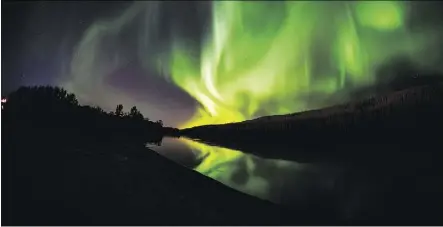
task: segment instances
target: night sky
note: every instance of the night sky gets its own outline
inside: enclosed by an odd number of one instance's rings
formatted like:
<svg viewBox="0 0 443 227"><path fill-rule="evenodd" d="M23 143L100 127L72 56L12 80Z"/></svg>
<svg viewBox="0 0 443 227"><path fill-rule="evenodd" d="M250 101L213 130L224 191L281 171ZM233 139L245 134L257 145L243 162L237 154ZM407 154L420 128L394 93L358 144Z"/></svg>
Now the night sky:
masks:
<svg viewBox="0 0 443 227"><path fill-rule="evenodd" d="M172 67L171 71L178 71L181 75L167 76L157 60L163 58L163 53L174 50L174 44L179 43L189 52L173 52L175 56L197 56L202 53L202 43L211 26L211 15L215 12L210 3L198 2L168 2L160 3L123 1L100 2L88 1L38 2L2 1L2 97L22 85L56 85L61 86L74 93L82 104L98 105L107 110L113 110L117 104L122 103L127 111L135 104L147 118L154 120L163 120L167 125L178 126L192 117L201 102L206 107L211 106L188 86L185 73L192 72L188 64L178 70ZM223 108L227 106L242 113L240 118L221 109L217 110L236 121L261 115L286 113L330 104L324 97L330 97L332 93L344 90L362 80L353 75L341 82L341 86L321 90L322 95L314 97L320 88L314 87L327 82L319 77L311 77L318 82L297 87L297 91L286 88L285 92L267 94L266 100L258 99L263 97L242 89L252 83L240 84L245 78L232 74L225 77L218 76L219 89L224 97L235 96L235 102L216 103ZM410 3L410 16L407 22L410 36L430 35L430 38L414 38L430 45L416 59L427 57L430 66L441 65L441 51L426 52L436 48L440 35L442 17L438 10L442 3L421 2ZM314 104L310 103L289 108L288 101L307 96L301 90L309 87L310 100L322 100ZM243 11L243 15L260 18L260 8L279 13L268 6L256 6L253 11ZM250 24L261 28L266 29L266 23L259 22ZM253 83L267 85L264 78L257 78ZM328 43L321 36L313 37L323 45ZM255 107L253 115L242 108ZM317 66L316 71L319 75L329 69L319 70ZM238 90L227 90L226 86L234 88L238 85ZM392 33L384 32L385 36L395 37ZM238 42L242 36L238 36L232 43ZM251 46L251 54L258 48ZM277 65L285 61L276 59ZM340 10L337 6L336 13L340 16ZM257 40L265 31L256 35ZM271 18L274 14L269 13L265 15ZM387 49L378 44L377 48ZM360 36L360 42L365 39ZM296 82L301 83L299 77Z"/></svg>
<svg viewBox="0 0 443 227"><path fill-rule="evenodd" d="M37 2L3 1L2 6L2 97L22 85L60 85L65 87L64 81L69 80L69 72L75 49L87 30L93 23L102 19L111 19L120 15L134 3L130 1L95 2L91 1L48 2ZM120 92L124 92L128 96L113 99L113 91L109 91L105 94L90 92L86 94L87 98L83 98L79 91L73 90L83 104L98 105L108 110L112 110L117 104L122 103L128 111L131 105L136 105L145 116L153 120L161 119L168 125L175 125L189 119L194 111L196 103L190 96L159 76L147 75L155 73L144 71L138 62L130 61L104 76L105 82L116 88ZM130 30L128 36L132 35ZM127 39L131 37L122 37Z"/></svg>

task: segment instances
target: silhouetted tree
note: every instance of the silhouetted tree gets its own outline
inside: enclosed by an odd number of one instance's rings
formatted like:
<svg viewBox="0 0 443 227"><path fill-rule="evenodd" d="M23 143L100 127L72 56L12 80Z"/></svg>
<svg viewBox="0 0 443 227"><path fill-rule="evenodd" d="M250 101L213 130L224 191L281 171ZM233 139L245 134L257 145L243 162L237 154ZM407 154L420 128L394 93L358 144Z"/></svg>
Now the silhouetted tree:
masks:
<svg viewBox="0 0 443 227"><path fill-rule="evenodd" d="M132 119L143 120L144 118L140 111L138 110L137 110L136 106L133 106L130 111L129 115Z"/></svg>
<svg viewBox="0 0 443 227"><path fill-rule="evenodd" d="M69 103L73 105L78 105L78 101L75 96L74 94L68 94L66 98L68 102Z"/></svg>
<svg viewBox="0 0 443 227"><path fill-rule="evenodd" d="M5 106L2 112L9 131L14 131L27 132L33 130L45 131L43 133L50 133L52 137L61 137L58 139L91 139L95 141L104 140L104 141L113 140L132 142L143 144L149 141L157 141L161 139L163 135L162 126L155 122L145 119L135 106L131 108L130 112L124 113L122 104L117 105L115 112L105 112L100 107L80 106L74 94L71 94L62 88L46 86L36 86L32 87L21 87L16 91L5 97L8 101L2 104Z"/></svg>
<svg viewBox="0 0 443 227"><path fill-rule="evenodd" d="M118 105L117 106L115 111L115 115L121 117L124 115L123 110L123 106L124 105L120 104Z"/></svg>
<svg viewBox="0 0 443 227"><path fill-rule="evenodd" d="M102 107L96 106L92 108L99 113L105 113L105 111L101 108Z"/></svg>
<svg viewBox="0 0 443 227"><path fill-rule="evenodd" d="M159 120L155 123L157 123L161 126L163 126L163 121L161 120Z"/></svg>

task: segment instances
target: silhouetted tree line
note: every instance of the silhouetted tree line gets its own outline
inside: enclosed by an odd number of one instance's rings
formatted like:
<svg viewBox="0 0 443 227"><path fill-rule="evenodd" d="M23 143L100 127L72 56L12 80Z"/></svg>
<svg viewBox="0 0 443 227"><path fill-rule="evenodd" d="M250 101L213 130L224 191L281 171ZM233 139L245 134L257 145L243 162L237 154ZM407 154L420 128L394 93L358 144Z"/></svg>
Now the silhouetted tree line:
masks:
<svg viewBox="0 0 443 227"><path fill-rule="evenodd" d="M143 115L134 107L127 113L121 104L111 113L103 111L100 107L80 106L75 96L60 88L48 87L23 87L9 95L2 111L2 182L6 187L2 187L2 220L4 225L89 225L126 224L135 225L163 223L171 212L179 214L177 223L189 220L191 225L194 220L204 219L201 223L216 222L220 220L230 220L229 224L244 216L240 211L250 207L257 208L252 211L275 216L275 221L280 220L283 209L226 188L165 158L160 155L145 148L143 143L159 141L165 132L173 132L177 129L163 127L163 121L154 122L144 119ZM231 210L229 200L235 201L241 208ZM265 218L257 223L267 223Z"/></svg>
<svg viewBox="0 0 443 227"><path fill-rule="evenodd" d="M301 144L307 143L320 145L326 143L381 143L425 141L439 141L438 136L434 131L440 131L443 126L443 87L441 83L429 86L423 86L395 92L385 96L379 96L359 101L322 109L287 115L266 117L244 122L221 125L210 125L181 130L181 134L185 136L222 144L227 141L254 142L258 143L274 141L291 143L293 142Z"/></svg>
<svg viewBox="0 0 443 227"><path fill-rule="evenodd" d="M2 122L9 131L24 131L28 129L33 130L37 129L46 133L51 132L64 135L66 139L80 139L99 141L108 141L110 140L117 141L152 142L159 143L163 136L163 121L153 122L143 116L135 106L131 108L129 112L125 112L123 105L119 104L114 111L107 112L97 106L80 106L74 94L71 94L62 88L46 86L35 86L33 87L22 87L8 95L6 104L4 103L2 112L4 117Z"/></svg>

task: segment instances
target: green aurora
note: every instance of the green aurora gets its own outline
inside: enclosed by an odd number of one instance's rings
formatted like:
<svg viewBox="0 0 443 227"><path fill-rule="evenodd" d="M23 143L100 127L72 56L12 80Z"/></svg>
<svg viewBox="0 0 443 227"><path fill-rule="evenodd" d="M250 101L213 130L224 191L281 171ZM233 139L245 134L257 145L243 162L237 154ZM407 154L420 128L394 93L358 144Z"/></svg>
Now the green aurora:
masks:
<svg viewBox="0 0 443 227"><path fill-rule="evenodd" d="M412 40L403 24L406 19L407 5L401 1L391 2L363 1L345 2L295 1L279 2L215 1L212 8L212 27L201 47L201 53L193 55L194 51L188 43L178 40L174 43L168 66L174 83L195 98L203 107L197 111L196 116L182 126L183 128L206 124L216 124L241 121L264 115L286 114L301 111L314 107L303 98L310 94L320 94L325 97L347 88L357 87L374 83L375 71L379 65L396 56L411 56L419 46L416 40Z"/></svg>
<svg viewBox="0 0 443 227"><path fill-rule="evenodd" d="M195 98L201 105L196 111L194 117L179 127L183 128L206 124L216 124L240 121L261 116L290 113L332 105L328 98L340 92L340 102L350 98L349 91L375 83L376 70L391 59L400 56L406 56L419 65L426 65L432 57L422 50L435 48L437 40L441 37L439 31L430 29L413 33L407 24L412 9L411 2L403 1L271 1L229 1L199 2L202 13L209 9L208 27L190 22L191 26L202 27L202 40L186 37L174 23L186 20L181 18L165 23L164 9L175 3L147 1L136 2L118 17L111 20L96 21L85 33L78 46L70 66L71 70L68 81L64 82L63 86L81 96L87 96L88 90L106 97L113 106L116 101L124 103L128 99L123 92L105 86L103 81L108 74L135 58L149 70L156 69L169 81ZM183 141L203 157L197 171L237 189L268 199L271 186L263 177L258 176L254 156L223 148L213 147L187 140ZM141 24L132 40L137 56L125 56L126 51L122 46L120 39L135 24ZM307 167L284 161L270 160L267 169L304 169ZM246 184L239 186L229 180L240 171L246 172L248 179ZM162 36L160 29L169 30L170 37ZM103 47L107 42L113 44L111 49ZM311 94L318 99L307 99Z"/></svg>
<svg viewBox="0 0 443 227"><path fill-rule="evenodd" d="M304 97L314 94L326 97L333 95L343 90L347 91L375 83L376 70L387 61L398 56L407 56L412 58L422 46L423 40L412 37L404 25L407 18L408 6L405 2L395 1L348 1L344 2L330 1L293 1L279 2L215 1L213 5L210 31L199 48L186 40L174 40L171 55L166 64L174 83L195 98L201 105L192 119L180 127L184 128L208 124L219 124L241 121L264 115L286 114L319 107L325 104L311 103ZM257 168L253 163L253 157L246 158L241 152L218 147L213 147L185 140L185 143L205 154L209 154L195 170L230 186L263 198L270 198L271 185L263 178L254 174ZM239 170L242 162L248 176L248 183L243 186L236 185L231 179ZM271 160L275 169L296 168L307 168L307 166L276 160Z"/></svg>
<svg viewBox="0 0 443 227"><path fill-rule="evenodd" d="M98 20L85 33L77 48L70 66L69 80L63 82L63 86L82 95L87 89L112 96L109 102L124 101L125 94L104 85L105 76L131 61L138 61L149 71L157 70L158 74L192 96L202 106L196 110L193 118L178 127L183 128L206 124L216 124L241 121L266 115L284 114L322 107L345 101L349 98L349 92L375 83L377 70L383 65L399 56L413 60L416 65L426 65L432 57L422 50L434 49L441 38L441 32L432 28L418 31L410 28L410 14L414 11L413 2L403 1L220 1L195 3L197 18L188 19L189 15L180 14L180 10L171 13L171 8L180 8L179 3L150 1L135 3L114 20ZM133 32L131 40L122 41L125 34ZM137 49L135 56L128 54L127 48ZM334 101L327 99L339 93L341 97ZM199 37L188 35L198 29ZM109 50L105 50L105 44L113 47Z"/></svg>

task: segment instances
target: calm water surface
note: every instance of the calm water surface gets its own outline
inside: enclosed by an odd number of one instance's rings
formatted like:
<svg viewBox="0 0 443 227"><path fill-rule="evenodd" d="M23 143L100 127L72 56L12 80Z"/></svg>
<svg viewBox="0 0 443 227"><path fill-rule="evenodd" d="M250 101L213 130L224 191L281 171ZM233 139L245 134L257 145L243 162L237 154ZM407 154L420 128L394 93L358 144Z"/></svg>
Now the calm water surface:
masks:
<svg viewBox="0 0 443 227"><path fill-rule="evenodd" d="M196 141L183 138L164 138L160 146L150 146L153 150L178 163L216 180L232 188L247 194L297 209L311 211L320 218L324 215L329 215L345 220L378 220L388 218L394 223L405 219L407 224L413 221L420 223L435 223L443 208L441 192L443 188L443 184L441 180L443 171L441 152L430 145L422 144L352 144L322 144L312 147L301 147L295 141L273 147L268 144L250 144L247 148L250 153L200 143ZM299 161L280 160L263 158L250 154L254 152L264 154L281 154L294 152L293 160ZM344 158L332 159L322 159L327 152L342 151L346 150ZM300 159L299 154L307 153L320 158L305 160ZM270 155L274 158L279 155Z"/></svg>
<svg viewBox="0 0 443 227"><path fill-rule="evenodd" d="M414 149L398 149L397 145L391 146L384 144L371 146L355 145L348 145L351 151L361 154L365 150L374 155L375 159L365 157L355 161L346 161L330 160L330 163L317 161L306 163L285 160L267 159L242 152L221 147L213 146L182 138L164 138L160 146L149 146L155 151L180 164L218 181L232 188L250 195L298 209L306 209L311 210L321 216L320 212L344 219L365 220L371 220L371 218L388 217L394 220L403 220L407 217L418 217L417 221L432 220L439 216L441 205L442 176L441 159L435 152L425 152L430 148ZM291 145L286 145L282 148L268 148L276 151L290 150ZM325 149L332 150L341 148L325 143ZM300 148L296 145L292 145L294 152L298 152ZM265 147L257 145L257 151Z"/></svg>
<svg viewBox="0 0 443 227"><path fill-rule="evenodd" d="M153 150L182 165L195 170L228 186L244 193L281 204L306 207L313 206L319 206L341 212L344 216L349 210L356 211L352 204L356 193L361 194L363 190L355 190L356 187L365 188L364 185L359 185L358 181L341 164L315 163L300 163L292 161L269 159L265 159L238 151L204 144L182 138L164 138L161 146L151 146ZM350 187L354 193L346 193Z"/></svg>

